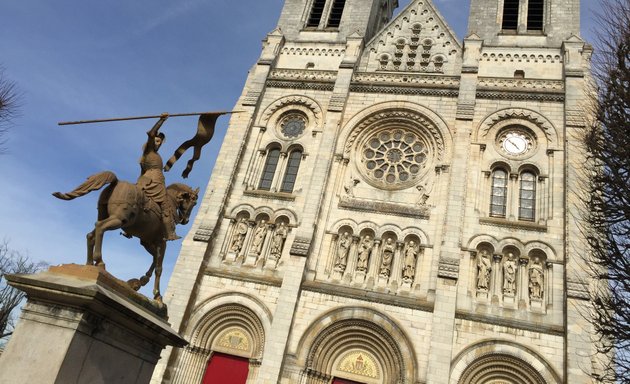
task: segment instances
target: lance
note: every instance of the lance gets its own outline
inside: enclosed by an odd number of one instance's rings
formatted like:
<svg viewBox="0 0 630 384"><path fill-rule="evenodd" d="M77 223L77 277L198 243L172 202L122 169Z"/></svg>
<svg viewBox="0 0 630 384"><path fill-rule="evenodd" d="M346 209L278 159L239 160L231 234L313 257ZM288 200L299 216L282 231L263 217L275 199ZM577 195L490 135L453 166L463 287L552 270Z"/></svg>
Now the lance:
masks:
<svg viewBox="0 0 630 384"><path fill-rule="evenodd" d="M152 115L148 116L139 116L119 118L100 119L90 120L75 121L63 122L58 123L59 126L68 125L87 124L94 123L111 122L132 120L136 120L157 118L161 118L163 115ZM196 116L201 115L221 115L226 114L241 113L246 111L216 111L214 112L201 112L189 113L169 114L168 117Z"/></svg>

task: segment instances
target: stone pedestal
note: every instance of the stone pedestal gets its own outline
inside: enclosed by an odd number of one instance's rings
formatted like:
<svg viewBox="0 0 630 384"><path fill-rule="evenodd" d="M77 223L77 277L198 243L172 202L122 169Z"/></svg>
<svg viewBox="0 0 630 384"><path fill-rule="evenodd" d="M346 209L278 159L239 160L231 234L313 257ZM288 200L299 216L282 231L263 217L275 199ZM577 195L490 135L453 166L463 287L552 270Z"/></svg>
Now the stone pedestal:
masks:
<svg viewBox="0 0 630 384"><path fill-rule="evenodd" d="M28 299L14 333L5 350L0 357L0 382L18 384L22 383L55 384L98 384L102 383L133 384L148 384L161 352L167 345L181 347L187 344L166 322L165 309L156 307L152 301L130 289L126 284L97 267L74 265L63 265L35 275L11 275L6 277L10 285L27 293Z"/></svg>

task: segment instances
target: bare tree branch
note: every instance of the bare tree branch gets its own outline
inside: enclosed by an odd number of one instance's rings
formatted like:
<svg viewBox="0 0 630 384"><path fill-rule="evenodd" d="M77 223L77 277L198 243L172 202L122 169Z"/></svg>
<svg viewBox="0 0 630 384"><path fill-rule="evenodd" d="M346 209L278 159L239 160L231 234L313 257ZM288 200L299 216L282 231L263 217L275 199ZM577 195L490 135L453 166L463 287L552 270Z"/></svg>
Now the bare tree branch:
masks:
<svg viewBox="0 0 630 384"><path fill-rule="evenodd" d="M598 84L596 122L585 135L585 143L592 168L588 198L584 201L587 212L587 225L584 230L592 253L586 267L596 284L591 294L593 309L590 320L598 336L597 351L611 357L600 380L611 382L630 383L630 124L630 0L608 0L599 17L600 31L598 38L598 50L594 63L595 74Z"/></svg>
<svg viewBox="0 0 630 384"><path fill-rule="evenodd" d="M18 116L20 103L20 95L14 82L10 81L4 74L4 69L0 66L0 155L6 151L6 136L10 124L13 119Z"/></svg>
<svg viewBox="0 0 630 384"><path fill-rule="evenodd" d="M47 264L40 262L32 262L28 257L10 249L6 240L0 243L0 340L12 334L15 323L15 311L25 297L24 292L19 291L8 285L4 276L6 274L23 274L34 273L44 268Z"/></svg>

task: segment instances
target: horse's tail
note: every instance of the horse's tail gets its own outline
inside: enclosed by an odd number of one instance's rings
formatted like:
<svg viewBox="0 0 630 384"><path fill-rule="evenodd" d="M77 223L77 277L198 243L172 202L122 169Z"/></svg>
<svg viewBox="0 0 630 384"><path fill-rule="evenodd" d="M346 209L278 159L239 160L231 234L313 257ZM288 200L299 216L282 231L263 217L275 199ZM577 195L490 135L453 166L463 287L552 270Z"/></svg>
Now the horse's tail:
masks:
<svg viewBox="0 0 630 384"><path fill-rule="evenodd" d="M52 195L63 200L71 200L85 195L93 191L97 190L101 188L107 184L116 184L118 180L116 176L113 172L109 171L105 171L89 176L87 180L72 191L67 193L56 192Z"/></svg>

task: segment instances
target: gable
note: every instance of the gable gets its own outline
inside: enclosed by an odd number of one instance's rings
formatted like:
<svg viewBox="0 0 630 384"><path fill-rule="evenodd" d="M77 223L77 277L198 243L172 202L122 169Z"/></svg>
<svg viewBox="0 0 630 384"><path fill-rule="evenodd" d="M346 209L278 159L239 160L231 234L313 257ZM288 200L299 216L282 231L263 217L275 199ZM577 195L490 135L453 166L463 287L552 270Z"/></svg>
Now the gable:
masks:
<svg viewBox="0 0 630 384"><path fill-rule="evenodd" d="M459 75L461 67L461 56L462 48L459 41L436 9L431 0L413 0L407 7L367 44L360 62L360 71L384 71Z"/></svg>

